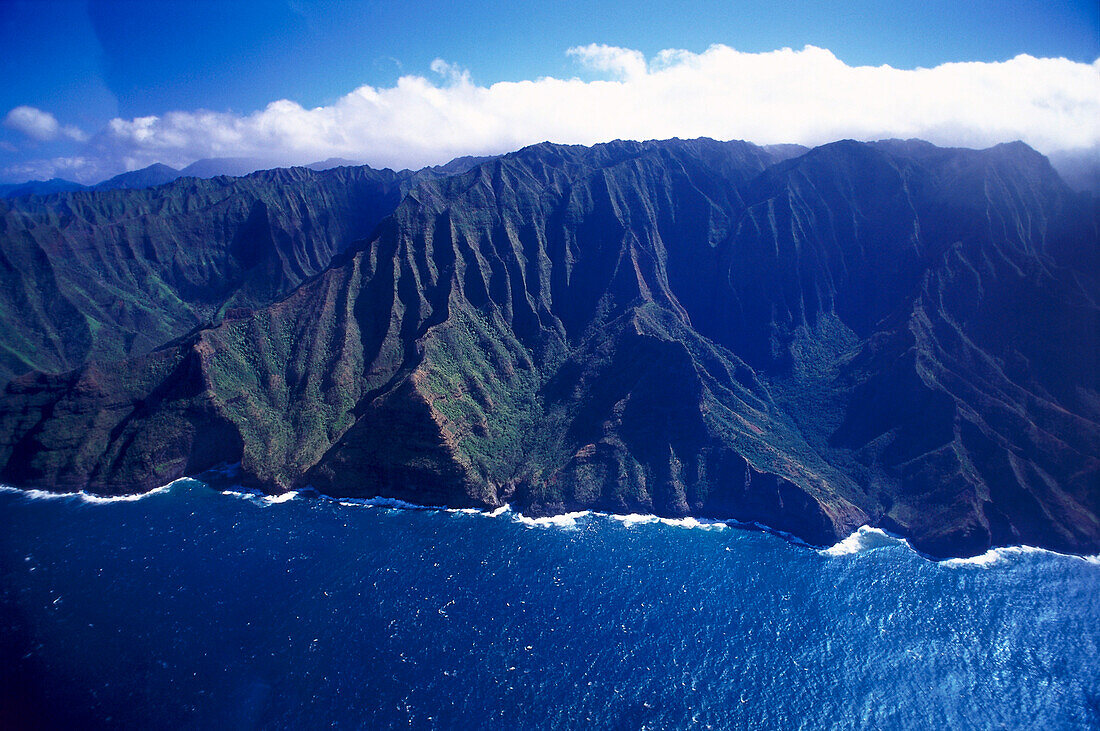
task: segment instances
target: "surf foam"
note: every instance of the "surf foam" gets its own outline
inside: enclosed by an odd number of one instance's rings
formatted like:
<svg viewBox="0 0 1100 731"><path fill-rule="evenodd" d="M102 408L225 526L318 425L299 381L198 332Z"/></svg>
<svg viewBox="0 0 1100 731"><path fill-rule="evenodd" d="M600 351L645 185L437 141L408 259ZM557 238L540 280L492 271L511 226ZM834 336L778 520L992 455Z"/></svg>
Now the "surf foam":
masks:
<svg viewBox="0 0 1100 731"><path fill-rule="evenodd" d="M512 519L529 527L554 527L566 529L571 529L576 528L578 519L586 517L593 513L590 511L579 511L564 514L534 518L527 517L518 512L512 513Z"/></svg>
<svg viewBox="0 0 1100 731"><path fill-rule="evenodd" d="M624 515L612 514L609 517L622 523L625 527L630 528L639 525L654 523L658 522L659 518L653 515L637 514L628 514Z"/></svg>
<svg viewBox="0 0 1100 731"><path fill-rule="evenodd" d="M793 535L756 523L688 517L682 518L666 518L643 514L609 514L590 511L577 511L554 516L532 518L515 511L507 505L488 511L472 508L448 508L415 504L395 498L377 497L367 499L333 498L321 497L348 507L376 507L397 510L436 510L458 514L508 518L529 527L576 529L580 520L594 516L612 519L629 528L656 523L676 527L708 530L734 527L751 528L774 534L794 543L807 546L805 542ZM26 489L0 484L0 491L31 500L77 500L86 504L107 504L137 501L169 491L180 484L209 485L195 478L185 477L142 493L112 496L99 495L85 491L53 492L32 488ZM1022 545L992 548L979 556L947 559L936 562L947 568L990 568L1029 554L1043 553L1082 560L1100 568L1100 554L1087 556L1067 554L1031 546ZM892 546L902 546L927 560L904 539L887 533L880 529L864 525L831 547L817 550L819 554L834 557L854 555ZM257 491L242 491L213 488L222 494L266 506L291 502L300 496L297 490L276 495L270 495Z"/></svg>
<svg viewBox="0 0 1100 731"><path fill-rule="evenodd" d="M31 488L24 489L6 485L0 485L0 491L17 494L26 499L35 500L75 499L88 504L101 504L138 501L148 497L166 492L178 483L185 482L196 482L190 478L181 478L166 485L141 493L113 496L107 496L81 491L60 493Z"/></svg>
<svg viewBox="0 0 1100 731"><path fill-rule="evenodd" d="M1079 559L1100 567L1100 555L1092 556L1084 556L1065 554L1050 550L1026 545L999 547L993 548L980 555L966 558L954 558L939 560L932 559L913 548L904 538L889 534L880 529L865 525L831 547L819 550L820 554L835 557L858 554L885 547L898 545L903 546L917 555L947 568L989 568L1029 554L1048 554L1066 558Z"/></svg>
<svg viewBox="0 0 1100 731"><path fill-rule="evenodd" d="M941 561L941 565L953 568L988 568L1030 554L1050 554L1068 558L1077 558L1095 565L1100 565L1100 556L1077 556L1069 554L1065 554L1036 547L1021 545L993 548L981 555L967 558L954 558Z"/></svg>
<svg viewBox="0 0 1100 731"><path fill-rule="evenodd" d="M911 546L904 539L893 536L880 529L864 525L848 536L832 546L818 551L822 554L835 557L856 554L890 546L902 545L912 550Z"/></svg>

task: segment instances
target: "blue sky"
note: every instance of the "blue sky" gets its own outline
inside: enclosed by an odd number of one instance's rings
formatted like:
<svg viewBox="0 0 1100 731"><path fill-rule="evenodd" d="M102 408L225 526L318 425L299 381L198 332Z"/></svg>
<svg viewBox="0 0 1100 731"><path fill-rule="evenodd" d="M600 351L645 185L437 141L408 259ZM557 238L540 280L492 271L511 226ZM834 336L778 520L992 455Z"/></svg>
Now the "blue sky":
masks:
<svg viewBox="0 0 1100 731"><path fill-rule="evenodd" d="M526 120L512 108L528 92L540 94L532 105L549 108L599 102L593 88L543 84L533 91L511 85L487 93L496 82L537 82L544 78L618 84L620 103L648 115L639 98L679 101L671 80L641 79L635 67L639 56L648 73L678 65L710 76L683 78L701 105L734 70L757 69L756 59L771 59L758 76L766 81L774 67L777 92L802 93L801 87L785 88L790 75L825 67L820 82L846 89L865 75L851 69L887 65L900 70L962 62L1002 64L1024 54L1040 59L1065 58L1073 67L990 67L1036 87L1020 105L999 112L1010 124L940 116L930 122L930 131L946 130L943 141L984 143L993 129L1027 138L1030 130L1051 122L1028 113L1053 102L1038 98L1051 81L1075 76L1076 86L1058 91L1054 103L1100 97L1096 61L1100 53L1100 3L1021 0L835 3L715 2L573 3L340 1L167 2L115 0L3 0L0 4L1 115L9 114L0 132L0 180L56 175L88 181L159 159L179 166L201 156L270 153L274 162L307 162L309 155L333 153L396 166L438 162L451 153L498 151L548 133L582 143L635 133L754 132L770 129L765 119L710 127L666 121L650 128L608 117L613 111L598 109L591 134L563 113L557 126ZM870 82L870 89L912 84L921 101L901 99L897 110L934 105L922 79L911 75ZM450 136L433 144L431 128L408 132L408 119L424 109ZM1061 143L1030 133L1042 146L1090 146L1098 135L1078 129ZM948 100L978 81L944 73L931 82L950 86ZM765 55L786 47L800 53L808 44L833 55L792 59ZM892 116L879 109L880 127L852 127L853 136L891 133ZM813 143L818 130L791 127L792 141ZM364 85L389 94L365 101L348 95ZM293 107L268 107L285 98L305 110L332 110L309 119ZM1088 127L1088 109L1077 109L1065 128ZM484 126L530 127L527 131L485 135ZM401 79L420 79L428 85L397 93ZM705 55L714 43L743 55ZM848 129L840 120L819 129L821 135ZM682 49L692 56L658 58L664 49ZM821 101L806 112L832 117ZM747 114L731 105L729 115ZM248 141L265 135L262 146Z"/></svg>

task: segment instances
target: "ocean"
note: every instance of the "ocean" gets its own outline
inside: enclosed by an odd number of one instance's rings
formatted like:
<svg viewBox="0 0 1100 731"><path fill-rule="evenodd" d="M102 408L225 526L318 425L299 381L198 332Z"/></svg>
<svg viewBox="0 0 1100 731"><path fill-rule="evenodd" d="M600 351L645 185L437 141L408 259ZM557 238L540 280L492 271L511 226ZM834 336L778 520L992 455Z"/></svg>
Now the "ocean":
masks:
<svg viewBox="0 0 1100 731"><path fill-rule="evenodd" d="M514 513L419 509L387 501L343 501L295 496L273 499L184 479L139 498L109 500L0 489L0 726L47 728L759 728L778 729L991 728L1079 729L1100 727L1100 561L1024 548L1002 549L971 560L933 562L912 551L904 541L867 529L824 551L752 527L585 513L535 521Z"/></svg>

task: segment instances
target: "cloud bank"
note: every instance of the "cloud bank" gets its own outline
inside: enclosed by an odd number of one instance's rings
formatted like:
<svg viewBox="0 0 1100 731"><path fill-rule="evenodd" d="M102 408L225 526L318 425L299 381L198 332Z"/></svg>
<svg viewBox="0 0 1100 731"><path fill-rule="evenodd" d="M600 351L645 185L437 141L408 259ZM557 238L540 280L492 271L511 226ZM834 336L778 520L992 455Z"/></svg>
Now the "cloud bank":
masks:
<svg viewBox="0 0 1100 731"><path fill-rule="evenodd" d="M199 110L130 119L115 118L74 157L41 163L65 165L83 177L107 175L157 162L180 166L205 157L256 157L278 164L297 164L332 157L359 159L375 166L414 167L443 162L458 155L499 153L540 141L587 144L612 140L707 136L722 139L743 139L762 144L791 142L814 145L843 138L921 137L939 145L982 147L1020 138L1042 152L1100 147L1100 59L1091 64L1022 55L1000 63L948 63L932 68L852 67L820 47L747 54L719 44L699 53L668 49L649 59L636 50L596 44L567 50L587 78L551 78L478 86L463 69L439 60L432 64L433 79L406 74L391 88L360 87L330 105L308 109L285 98L245 115ZM53 116L23 106L9 113L5 123L31 136L63 134Z"/></svg>

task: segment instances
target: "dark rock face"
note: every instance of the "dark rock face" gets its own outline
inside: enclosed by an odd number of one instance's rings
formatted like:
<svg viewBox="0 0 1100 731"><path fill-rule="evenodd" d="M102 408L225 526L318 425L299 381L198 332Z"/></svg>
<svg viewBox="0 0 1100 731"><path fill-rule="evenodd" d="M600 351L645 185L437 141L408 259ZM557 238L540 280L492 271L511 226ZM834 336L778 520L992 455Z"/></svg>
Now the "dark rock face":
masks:
<svg viewBox="0 0 1100 731"><path fill-rule="evenodd" d="M247 480L271 490L310 486L333 496L395 496L420 503L492 507L509 501L534 514L582 508L755 520L823 545L868 522L900 533L934 556L975 554L993 545L1024 543L1084 554L1100 551L1100 252L1096 204L1066 188L1043 157L1019 143L980 151L940 149L922 142L836 143L811 150L676 140L577 147L544 144L482 162L463 174L422 179L370 236L274 305L233 309L222 321L149 354L58 375L28 374L9 383L0 415L0 479L17 484L122 492L139 490L224 462L240 461ZM273 236L271 212L254 203L241 217L244 241ZM262 257L230 239L233 260L261 268Z"/></svg>

